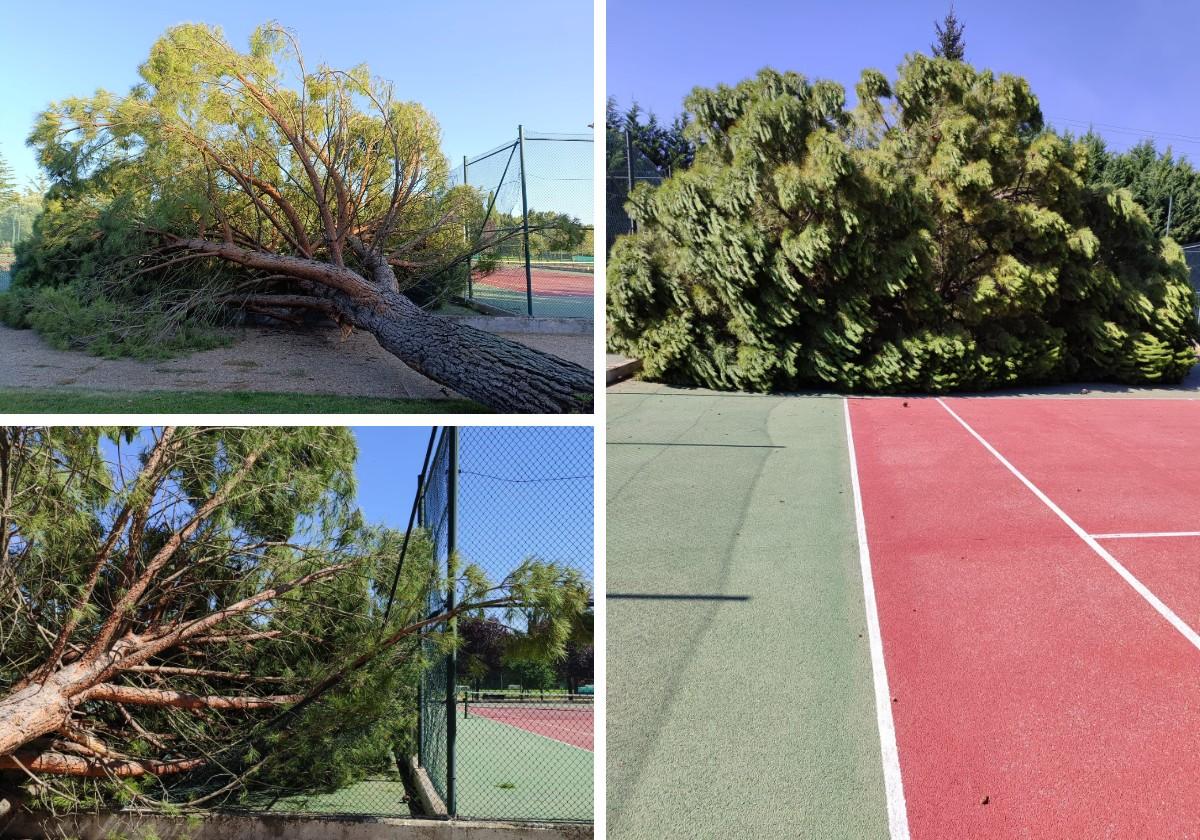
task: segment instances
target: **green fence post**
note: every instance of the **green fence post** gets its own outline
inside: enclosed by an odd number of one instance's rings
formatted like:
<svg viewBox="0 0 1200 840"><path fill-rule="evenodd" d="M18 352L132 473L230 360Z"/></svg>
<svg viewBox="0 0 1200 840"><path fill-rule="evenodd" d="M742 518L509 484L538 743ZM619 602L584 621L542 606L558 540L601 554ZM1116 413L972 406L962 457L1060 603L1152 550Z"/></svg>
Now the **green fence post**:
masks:
<svg viewBox="0 0 1200 840"><path fill-rule="evenodd" d="M424 750L424 726L425 704L424 692L425 674L423 670L417 682L417 705L418 709L417 728L417 754L418 764L421 768L426 766L426 760ZM417 484L418 501L417 505L417 517L418 527L424 528L425 524L423 497L424 473L418 475ZM424 642L422 642L422 654L424 654Z"/></svg>
<svg viewBox="0 0 1200 840"><path fill-rule="evenodd" d="M525 259L525 265L527 300L527 315L533 317L533 304L531 270L531 262L529 248L529 220L527 194L527 183L525 167L525 137L522 125L518 125L518 139L519 143L521 178L522 212L523 216L523 235Z"/></svg>
<svg viewBox="0 0 1200 840"><path fill-rule="evenodd" d="M631 134L628 128L624 130L626 150L627 186L626 199L628 199L634 185L632 147L631 140ZM636 232L636 225L631 216L629 219L629 233Z"/></svg>
<svg viewBox="0 0 1200 840"><path fill-rule="evenodd" d="M447 509L447 563L448 573L447 610L451 611L455 608L456 588L456 562L458 467L459 441L457 427L447 427L448 444ZM457 817L456 790L456 745L457 723L456 696L456 651L452 649L447 658L446 710L447 714L447 798L446 805L449 817ZM457 622L451 618L449 627L452 639L456 642Z"/></svg>
<svg viewBox="0 0 1200 840"><path fill-rule="evenodd" d="M473 300L473 281L471 267L471 257L468 255L467 262L468 271L467 280L467 296L468 300ZM463 157L463 185L469 185L468 174L468 159L465 154ZM469 222L465 221L464 226L465 243L468 249L471 250L471 239L470 235Z"/></svg>

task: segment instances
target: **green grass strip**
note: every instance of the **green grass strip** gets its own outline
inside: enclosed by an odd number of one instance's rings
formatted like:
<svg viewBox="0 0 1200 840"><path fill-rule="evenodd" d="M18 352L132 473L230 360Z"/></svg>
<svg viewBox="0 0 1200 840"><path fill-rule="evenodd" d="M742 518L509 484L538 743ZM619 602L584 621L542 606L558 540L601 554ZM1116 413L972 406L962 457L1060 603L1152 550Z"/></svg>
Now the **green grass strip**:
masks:
<svg viewBox="0 0 1200 840"><path fill-rule="evenodd" d="M266 413L340 414L395 413L486 413L485 408L469 400L455 399L399 399L292 393L156 391L135 392L55 389L0 388L0 411L7 413Z"/></svg>

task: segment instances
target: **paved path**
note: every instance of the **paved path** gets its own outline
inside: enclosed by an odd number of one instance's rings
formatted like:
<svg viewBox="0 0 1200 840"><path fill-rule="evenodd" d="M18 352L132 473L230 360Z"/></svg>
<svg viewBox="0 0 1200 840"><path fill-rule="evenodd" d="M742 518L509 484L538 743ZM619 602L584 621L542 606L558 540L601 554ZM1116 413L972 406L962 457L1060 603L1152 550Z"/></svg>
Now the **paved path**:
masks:
<svg viewBox="0 0 1200 840"><path fill-rule="evenodd" d="M126 391L165 390L208 391L255 391L332 394L351 396L404 398L438 398L456 395L410 369L380 347L372 336L358 330L345 337L336 329L305 331L268 327L248 327L237 330L234 344L165 361L97 358L80 352L55 350L32 331L0 327L0 387L23 387ZM589 367L593 364L592 335L505 335L509 338Z"/></svg>

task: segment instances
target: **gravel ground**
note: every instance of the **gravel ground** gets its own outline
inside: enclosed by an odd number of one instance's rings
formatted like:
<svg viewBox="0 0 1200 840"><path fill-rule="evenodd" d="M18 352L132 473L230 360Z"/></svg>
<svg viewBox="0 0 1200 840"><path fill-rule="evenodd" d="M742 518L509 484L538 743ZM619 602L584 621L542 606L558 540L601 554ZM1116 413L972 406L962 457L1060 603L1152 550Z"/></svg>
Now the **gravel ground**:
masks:
<svg viewBox="0 0 1200 840"><path fill-rule="evenodd" d="M232 345L165 361L97 358L79 352L54 350L34 332L0 326L0 386L125 391L166 390L209 391L255 391L336 394L350 396L432 398L459 396L415 372L381 348L370 334L356 331L344 338L338 329L303 331L271 327L240 328ZM540 335L500 333L511 339L593 368L592 335Z"/></svg>

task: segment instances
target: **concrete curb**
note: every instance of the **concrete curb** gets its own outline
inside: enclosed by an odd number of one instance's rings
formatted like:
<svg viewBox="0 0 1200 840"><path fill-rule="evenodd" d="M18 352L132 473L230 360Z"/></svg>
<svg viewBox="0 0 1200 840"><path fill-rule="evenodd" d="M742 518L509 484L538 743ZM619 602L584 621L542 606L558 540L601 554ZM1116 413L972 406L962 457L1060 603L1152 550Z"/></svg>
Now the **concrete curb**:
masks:
<svg viewBox="0 0 1200 840"><path fill-rule="evenodd" d="M642 361L638 359L632 359L613 354L608 354L606 366L606 385L612 385L630 378L642 369Z"/></svg>
<svg viewBox="0 0 1200 840"><path fill-rule="evenodd" d="M314 817L272 814L268 815L210 814L180 817L124 812L105 812L60 816L25 812L17 815L0 829L0 838L51 840L68 837L84 840L194 840L277 840L282 837L291 840L590 840L594 834L592 825L433 820Z"/></svg>
<svg viewBox="0 0 1200 840"><path fill-rule="evenodd" d="M593 320L589 318L536 317L516 315L509 311L464 298L455 298L453 303L479 311L482 315L444 315L447 319L495 333L556 334L593 334Z"/></svg>
<svg viewBox="0 0 1200 840"><path fill-rule="evenodd" d="M561 335L593 335L593 320L578 318L531 318L523 316L463 315L448 315L447 319L493 333Z"/></svg>
<svg viewBox="0 0 1200 840"><path fill-rule="evenodd" d="M421 803L424 814L435 817L444 818L448 817L448 811L443 801L431 781L425 769L419 765L417 756L409 756L408 761L409 777Z"/></svg>

